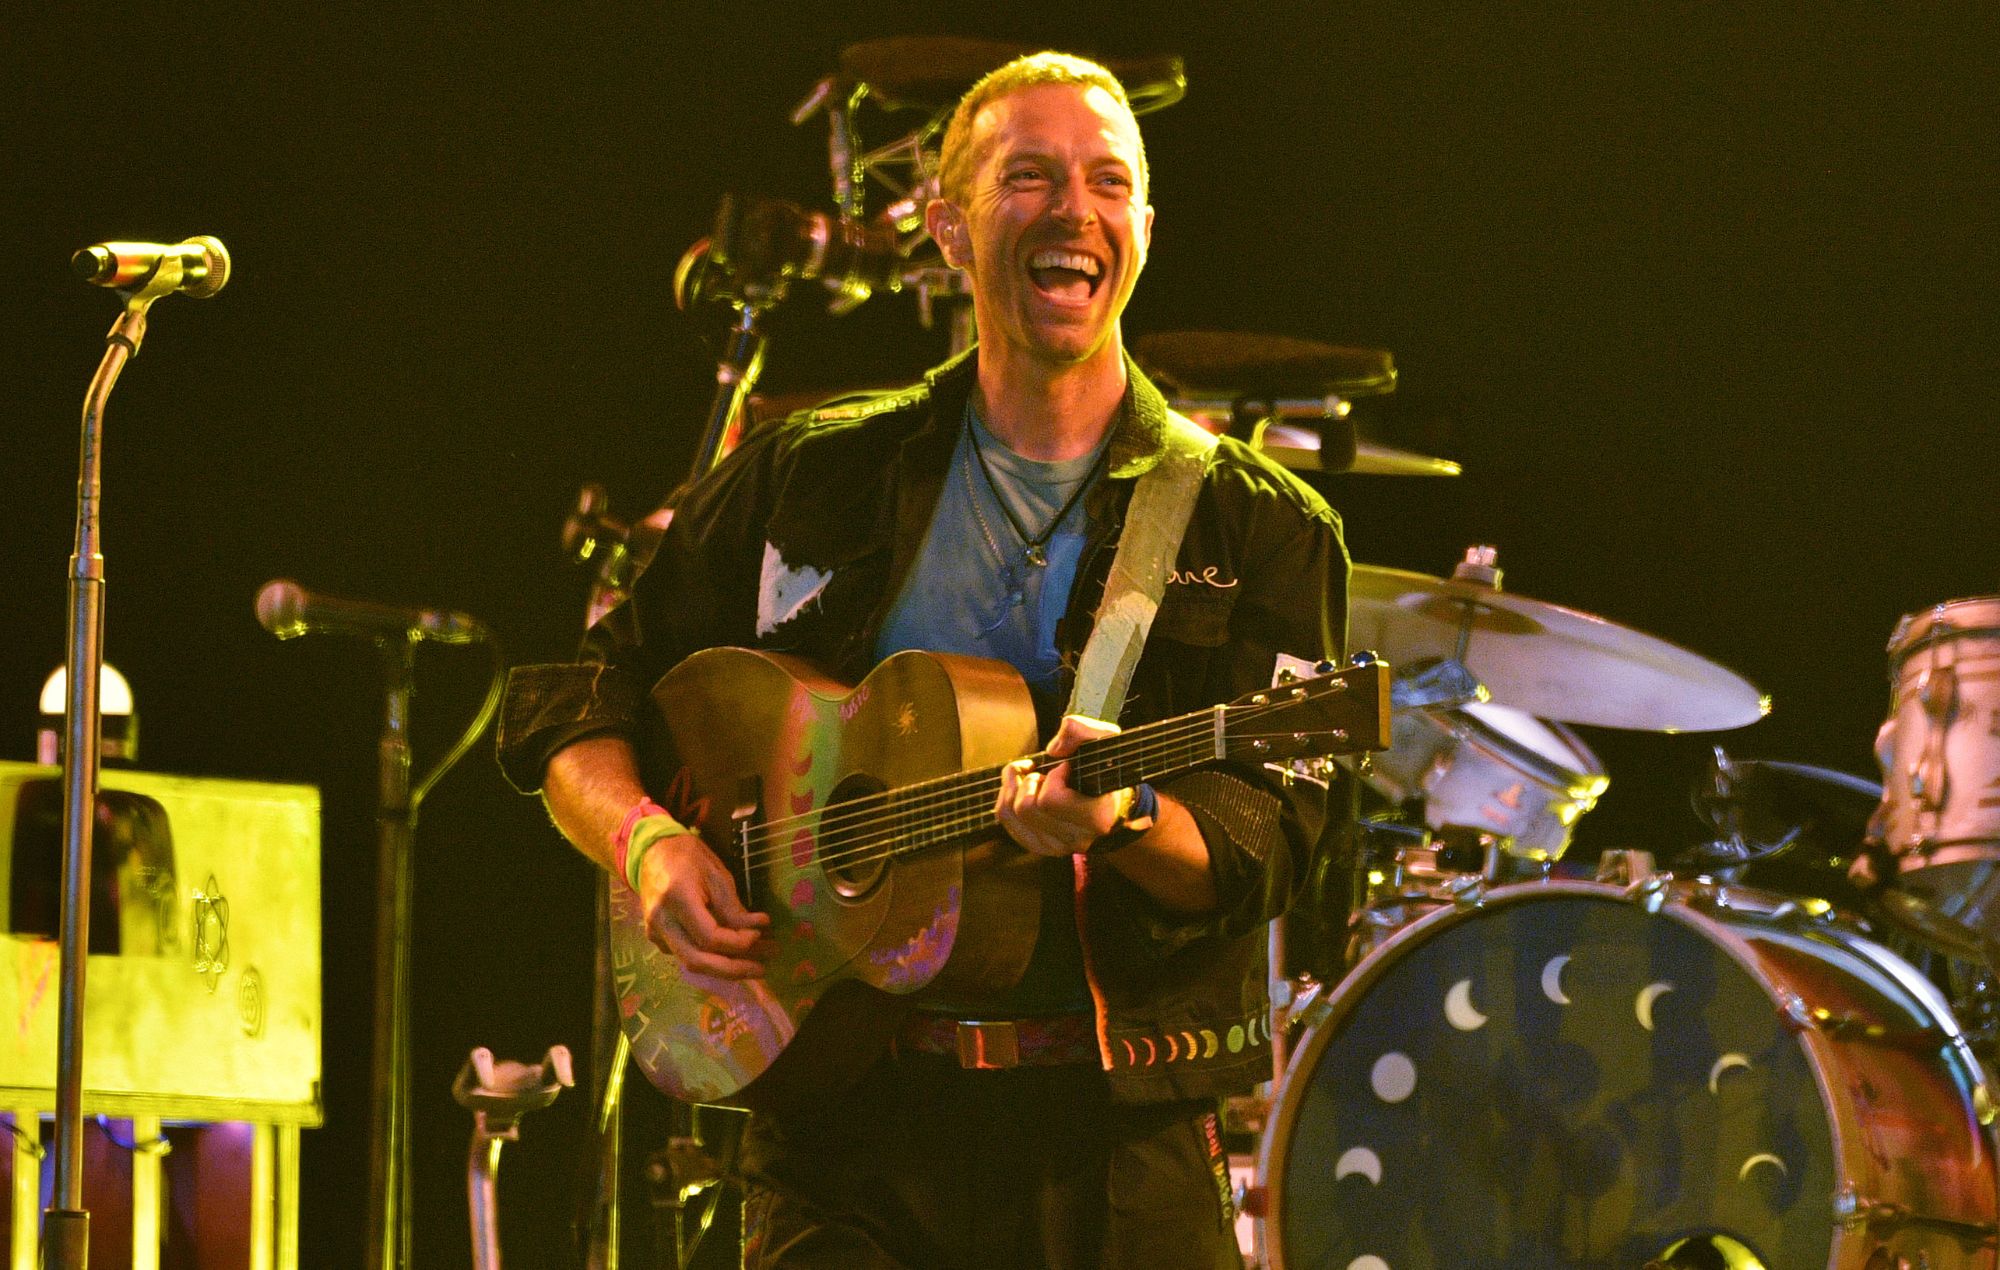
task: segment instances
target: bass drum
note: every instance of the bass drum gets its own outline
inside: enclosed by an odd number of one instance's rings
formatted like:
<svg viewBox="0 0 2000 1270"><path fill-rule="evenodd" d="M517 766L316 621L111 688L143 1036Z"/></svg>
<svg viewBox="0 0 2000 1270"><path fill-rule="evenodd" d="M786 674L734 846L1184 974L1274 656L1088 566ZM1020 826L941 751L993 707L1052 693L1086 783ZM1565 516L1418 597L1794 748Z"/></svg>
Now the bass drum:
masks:
<svg viewBox="0 0 2000 1270"><path fill-rule="evenodd" d="M1995 1267L1996 1181L1989 1102L1980 1069L1938 991L1889 951L1760 892L1556 881L1496 888L1479 905L1441 910L1404 929L1367 958L1308 1019L1261 1143L1266 1247L1272 1267L1348 1270L1686 1266L1857 1269Z"/></svg>

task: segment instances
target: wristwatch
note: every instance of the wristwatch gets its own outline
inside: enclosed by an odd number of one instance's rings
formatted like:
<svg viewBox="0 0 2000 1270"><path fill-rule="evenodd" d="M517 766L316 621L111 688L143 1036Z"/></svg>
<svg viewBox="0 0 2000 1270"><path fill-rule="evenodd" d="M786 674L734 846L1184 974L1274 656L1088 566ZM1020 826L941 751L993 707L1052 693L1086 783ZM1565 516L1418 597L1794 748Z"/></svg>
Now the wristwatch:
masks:
<svg viewBox="0 0 2000 1270"><path fill-rule="evenodd" d="M1112 828L1094 840L1083 853L1090 857L1102 856L1127 847L1153 828L1158 815L1159 805L1157 792L1149 783L1141 782L1133 787L1133 796L1124 814Z"/></svg>

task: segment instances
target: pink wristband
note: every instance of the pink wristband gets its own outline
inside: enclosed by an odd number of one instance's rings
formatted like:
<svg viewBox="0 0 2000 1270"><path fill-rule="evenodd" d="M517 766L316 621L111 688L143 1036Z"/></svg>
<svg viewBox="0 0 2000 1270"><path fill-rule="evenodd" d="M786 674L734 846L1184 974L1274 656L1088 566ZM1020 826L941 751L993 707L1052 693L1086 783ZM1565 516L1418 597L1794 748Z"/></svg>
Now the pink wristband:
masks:
<svg viewBox="0 0 2000 1270"><path fill-rule="evenodd" d="M648 796L643 798L627 812L611 841L613 852L613 872L615 876L622 878L627 876L627 858L632 832L639 821L648 816L665 816L671 814Z"/></svg>

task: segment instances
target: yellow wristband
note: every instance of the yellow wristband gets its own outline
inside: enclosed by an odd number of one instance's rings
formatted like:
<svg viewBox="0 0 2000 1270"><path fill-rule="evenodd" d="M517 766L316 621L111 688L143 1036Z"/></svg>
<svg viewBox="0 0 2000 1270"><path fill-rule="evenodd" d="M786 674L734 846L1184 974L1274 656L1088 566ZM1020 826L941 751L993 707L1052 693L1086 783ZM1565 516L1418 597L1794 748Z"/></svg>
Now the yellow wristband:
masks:
<svg viewBox="0 0 2000 1270"><path fill-rule="evenodd" d="M662 813L641 818L632 827L625 856L625 879L635 894L639 889L639 880L644 858L653 846L666 839L694 832L670 815Z"/></svg>

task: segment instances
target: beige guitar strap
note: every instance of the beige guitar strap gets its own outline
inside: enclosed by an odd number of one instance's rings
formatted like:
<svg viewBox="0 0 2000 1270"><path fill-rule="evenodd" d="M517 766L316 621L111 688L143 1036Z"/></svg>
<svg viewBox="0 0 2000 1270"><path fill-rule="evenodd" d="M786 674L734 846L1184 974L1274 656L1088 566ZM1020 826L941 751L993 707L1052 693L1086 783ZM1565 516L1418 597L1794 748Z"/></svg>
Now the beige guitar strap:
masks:
<svg viewBox="0 0 2000 1270"><path fill-rule="evenodd" d="M1172 569L1217 438L1186 417L1169 410L1161 460L1138 479L1127 510L1119 542L1091 632L1080 657L1068 712L1115 723Z"/></svg>

